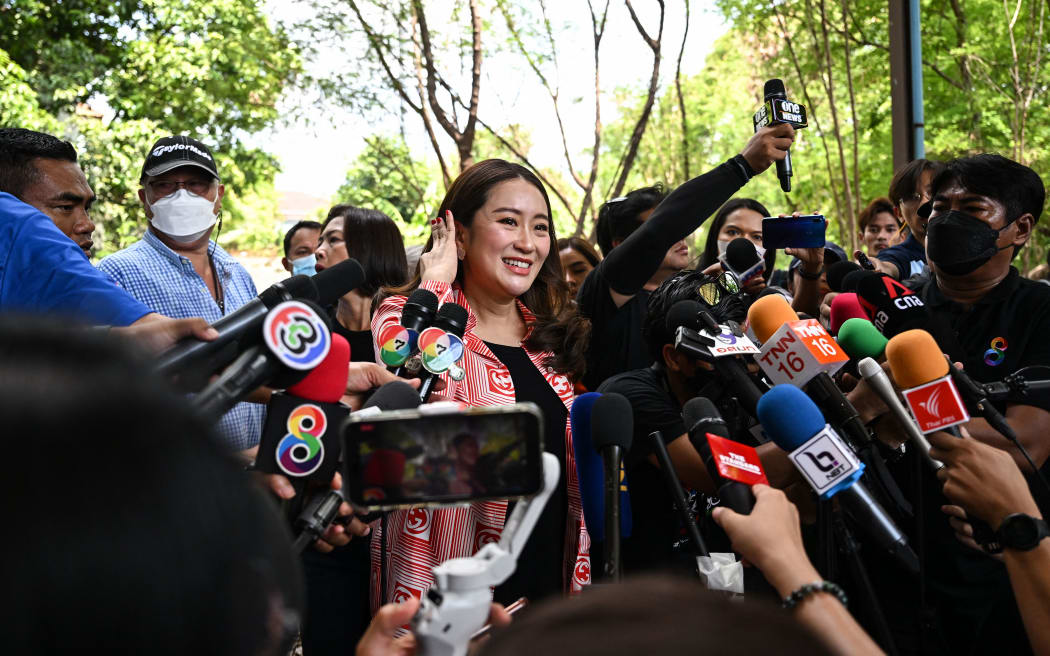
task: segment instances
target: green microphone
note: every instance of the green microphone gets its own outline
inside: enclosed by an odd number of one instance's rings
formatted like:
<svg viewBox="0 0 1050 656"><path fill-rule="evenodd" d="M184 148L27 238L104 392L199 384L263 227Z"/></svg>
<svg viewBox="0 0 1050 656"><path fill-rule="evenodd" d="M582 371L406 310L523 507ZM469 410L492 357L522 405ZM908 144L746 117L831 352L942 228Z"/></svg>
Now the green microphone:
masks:
<svg viewBox="0 0 1050 656"><path fill-rule="evenodd" d="M841 325L836 338L837 342L850 357L855 362L867 357L877 360L882 359L888 340L869 320L858 318L850 318Z"/></svg>

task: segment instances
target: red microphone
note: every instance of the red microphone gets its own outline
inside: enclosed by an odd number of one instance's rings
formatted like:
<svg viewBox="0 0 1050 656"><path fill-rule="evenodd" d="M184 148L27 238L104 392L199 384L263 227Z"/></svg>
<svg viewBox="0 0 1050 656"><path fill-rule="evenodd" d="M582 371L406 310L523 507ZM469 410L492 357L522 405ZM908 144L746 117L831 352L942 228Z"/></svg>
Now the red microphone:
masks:
<svg viewBox="0 0 1050 656"><path fill-rule="evenodd" d="M845 292L837 295L833 300L830 307L830 332L836 335L844 322L852 318L858 318L870 320L869 316L865 311L860 302L856 293L852 292Z"/></svg>
<svg viewBox="0 0 1050 656"><path fill-rule="evenodd" d="M287 394L311 400L332 403L337 403L345 393L351 352L349 344L345 338L332 332L330 349L327 357L301 381L287 388Z"/></svg>

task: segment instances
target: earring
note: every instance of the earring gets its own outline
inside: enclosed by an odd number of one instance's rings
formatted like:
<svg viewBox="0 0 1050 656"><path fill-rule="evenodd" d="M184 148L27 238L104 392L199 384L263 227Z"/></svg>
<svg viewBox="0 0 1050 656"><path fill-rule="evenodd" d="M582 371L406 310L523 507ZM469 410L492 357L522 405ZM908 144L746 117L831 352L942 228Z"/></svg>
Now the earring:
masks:
<svg viewBox="0 0 1050 656"><path fill-rule="evenodd" d="M457 256L459 260L463 260L465 256L465 254L464 250L460 247L458 248L457 249Z"/></svg>

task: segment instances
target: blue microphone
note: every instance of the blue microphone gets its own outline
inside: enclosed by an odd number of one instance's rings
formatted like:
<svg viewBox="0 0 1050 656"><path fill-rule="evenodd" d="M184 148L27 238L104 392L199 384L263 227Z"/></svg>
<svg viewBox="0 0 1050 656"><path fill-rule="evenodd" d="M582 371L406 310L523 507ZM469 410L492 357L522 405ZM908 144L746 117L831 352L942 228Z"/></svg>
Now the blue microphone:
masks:
<svg viewBox="0 0 1050 656"><path fill-rule="evenodd" d="M594 404L603 394L595 392L588 392L576 397L570 412L570 424L585 525L593 541L604 542L604 522L605 512L603 490L604 481L603 462L592 441L592 413ZM630 537L632 528L632 518L626 477L621 483L620 522L621 537Z"/></svg>

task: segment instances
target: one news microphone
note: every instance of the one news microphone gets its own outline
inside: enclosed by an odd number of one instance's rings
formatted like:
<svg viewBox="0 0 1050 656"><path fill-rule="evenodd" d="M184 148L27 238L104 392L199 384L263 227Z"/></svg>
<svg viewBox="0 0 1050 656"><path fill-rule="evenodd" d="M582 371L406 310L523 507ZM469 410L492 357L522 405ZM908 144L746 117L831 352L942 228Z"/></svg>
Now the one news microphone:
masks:
<svg viewBox="0 0 1050 656"><path fill-rule="evenodd" d="M723 266L737 277L740 287L745 287L751 282L764 274L765 264L754 245L748 238L740 237L730 241L720 259Z"/></svg>
<svg viewBox="0 0 1050 656"><path fill-rule="evenodd" d="M730 440L729 429L714 404L706 397L697 397L687 402L683 408L682 416L692 445L700 456L713 483L721 505L728 507L740 514L750 514L755 502L751 487L754 483L768 483L754 448Z"/></svg>
<svg viewBox="0 0 1050 656"><path fill-rule="evenodd" d="M861 527L892 555L911 573L919 573L919 559L909 546L905 536L859 480L865 466L857 460L852 451L826 422L820 411L804 392L791 385L776 385L762 397L758 406L759 420L774 443L789 454L789 458L818 495L825 500L836 495Z"/></svg>
<svg viewBox="0 0 1050 656"><path fill-rule="evenodd" d="M260 343L249 347L215 380L192 399L192 404L202 416L212 421L216 421L254 390L263 385L278 388L288 387L300 381L326 358L333 342L329 320L326 314L312 302L294 300L281 303L268 312L262 323L262 338Z"/></svg>
<svg viewBox="0 0 1050 656"><path fill-rule="evenodd" d="M453 378L457 378L457 374L462 372L458 364L462 360L465 348L462 340L469 314L465 308L453 302L445 302L437 312L432 326L422 331L419 335L417 341L421 363L425 373L420 377L422 381L419 390L419 398L426 403L439 376L449 370Z"/></svg>
<svg viewBox="0 0 1050 656"><path fill-rule="evenodd" d="M596 547L605 541L604 523L605 519L603 461L592 441L592 419L595 403L603 394L595 392L588 392L575 397L570 412L570 421L572 441L585 525L592 540L592 553L602 550ZM630 537L633 525L630 500L628 491L629 483L625 474L621 482L620 503L620 533L622 537Z"/></svg>
<svg viewBox="0 0 1050 656"><path fill-rule="evenodd" d="M633 410L628 400L620 394L608 393L594 401L591 418L591 441L602 457L604 474L603 497L605 509L604 520L604 574L614 582L619 582L622 574L620 531L620 505L622 458L630 449L633 436Z"/></svg>
<svg viewBox="0 0 1050 656"><path fill-rule="evenodd" d="M185 338L159 356L156 370L164 376L179 374L179 387L185 391L196 391L202 388L212 373L221 369L246 350L260 341L260 328L269 311L282 302L296 299L315 302L325 308L364 282L364 272L356 260L348 259L311 277L298 275L273 285L243 306L211 325L220 335L213 341L202 341L194 337Z"/></svg>
<svg viewBox="0 0 1050 656"><path fill-rule="evenodd" d="M804 106L788 100L783 82L779 79L770 79L764 85L764 104L754 116L754 123L756 132L762 126L780 123L790 123L796 128L803 128L807 126L806 111ZM784 192L791 192L791 178L793 173L789 150L784 159L776 162L776 168L781 187Z"/></svg>
<svg viewBox="0 0 1050 656"><path fill-rule="evenodd" d="M379 331L376 341L379 348L380 360L399 377L415 373L419 370L407 371L407 361L418 352L417 340L420 333L432 324L439 302L437 296L429 290L418 288L409 295L403 308L400 322L396 324L388 324Z"/></svg>
<svg viewBox="0 0 1050 656"><path fill-rule="evenodd" d="M868 356L859 361L858 370L860 374L889 408L908 437L921 451L926 462L935 471L943 468L944 464L930 456L930 445L898 398L892 383L880 364Z"/></svg>

